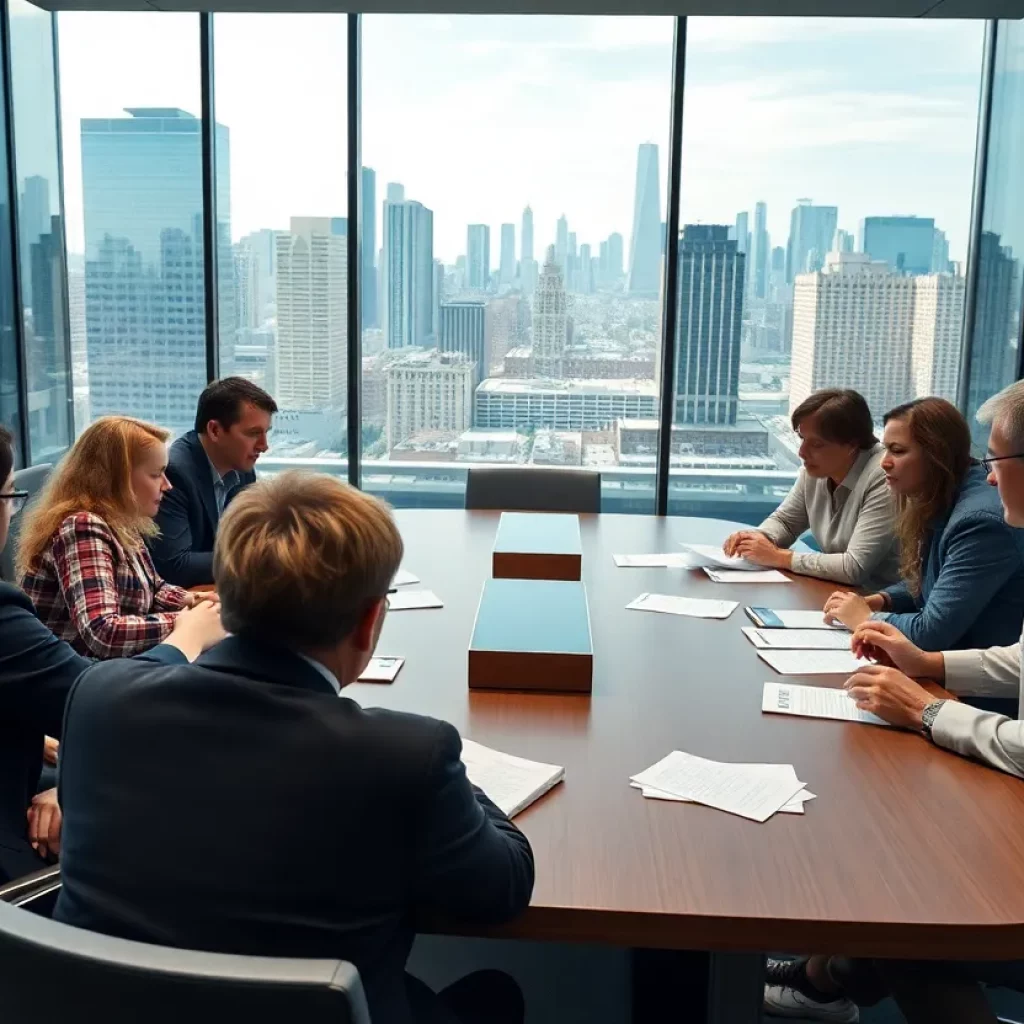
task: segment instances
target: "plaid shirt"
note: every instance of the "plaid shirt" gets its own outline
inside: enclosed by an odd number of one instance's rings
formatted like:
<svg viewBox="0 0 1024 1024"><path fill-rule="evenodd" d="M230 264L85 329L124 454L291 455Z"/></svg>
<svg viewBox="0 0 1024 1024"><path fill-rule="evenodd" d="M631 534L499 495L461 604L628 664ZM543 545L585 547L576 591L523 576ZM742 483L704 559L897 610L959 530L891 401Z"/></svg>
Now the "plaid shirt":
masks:
<svg viewBox="0 0 1024 1024"><path fill-rule="evenodd" d="M64 520L34 570L27 573L20 584L35 605L39 618L58 636L83 655L100 659L136 656L162 642L172 630L178 612L188 604L188 591L164 582L157 574L146 546L127 552L101 517L83 511Z"/></svg>

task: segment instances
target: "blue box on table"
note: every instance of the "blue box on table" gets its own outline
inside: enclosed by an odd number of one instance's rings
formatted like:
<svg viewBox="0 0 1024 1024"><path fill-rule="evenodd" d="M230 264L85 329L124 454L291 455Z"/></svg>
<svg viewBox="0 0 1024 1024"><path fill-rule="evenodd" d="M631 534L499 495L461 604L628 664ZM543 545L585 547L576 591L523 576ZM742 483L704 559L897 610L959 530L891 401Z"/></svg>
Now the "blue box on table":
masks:
<svg viewBox="0 0 1024 1024"><path fill-rule="evenodd" d="M496 578L577 581L581 578L582 557L579 518L574 514L503 512L500 519L492 557L492 575Z"/></svg>

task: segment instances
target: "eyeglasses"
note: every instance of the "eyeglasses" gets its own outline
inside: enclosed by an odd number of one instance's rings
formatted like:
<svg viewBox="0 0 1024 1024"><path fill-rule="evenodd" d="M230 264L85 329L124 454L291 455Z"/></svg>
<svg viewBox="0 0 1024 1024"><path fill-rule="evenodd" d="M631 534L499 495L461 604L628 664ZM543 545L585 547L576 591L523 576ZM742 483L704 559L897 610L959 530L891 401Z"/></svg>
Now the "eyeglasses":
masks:
<svg viewBox="0 0 1024 1024"><path fill-rule="evenodd" d="M0 499L11 500L11 514L15 515L22 511L30 495L28 491L13 491L0 494Z"/></svg>
<svg viewBox="0 0 1024 1024"><path fill-rule="evenodd" d="M979 461L984 468L986 473L991 473L993 470L993 463L1010 459L1024 458L1024 452L1002 456L988 456L982 457Z"/></svg>

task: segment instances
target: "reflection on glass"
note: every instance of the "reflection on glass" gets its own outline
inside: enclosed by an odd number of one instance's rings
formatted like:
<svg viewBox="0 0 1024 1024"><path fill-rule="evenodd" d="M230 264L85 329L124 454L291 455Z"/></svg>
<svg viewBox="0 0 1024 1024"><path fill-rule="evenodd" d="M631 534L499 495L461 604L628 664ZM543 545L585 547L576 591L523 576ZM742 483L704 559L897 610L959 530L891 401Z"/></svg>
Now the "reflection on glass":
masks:
<svg viewBox="0 0 1024 1024"><path fill-rule="evenodd" d="M9 250L11 215L8 198L9 194L9 169L7 161L6 147L0 147L0 243L3 247L0 257L0 423L16 434L19 428L19 411L20 397L18 388L16 338L15 331L17 308L12 271L13 253ZM0 81L0 138L6 137L6 107L2 81Z"/></svg>
<svg viewBox="0 0 1024 1024"><path fill-rule="evenodd" d="M61 215L57 106L55 90L53 15L23 0L12 0L9 9L12 90L18 199L19 258L26 352L30 457L36 463L51 461L70 443L71 421L70 369L67 358L67 297L63 227Z"/></svg>

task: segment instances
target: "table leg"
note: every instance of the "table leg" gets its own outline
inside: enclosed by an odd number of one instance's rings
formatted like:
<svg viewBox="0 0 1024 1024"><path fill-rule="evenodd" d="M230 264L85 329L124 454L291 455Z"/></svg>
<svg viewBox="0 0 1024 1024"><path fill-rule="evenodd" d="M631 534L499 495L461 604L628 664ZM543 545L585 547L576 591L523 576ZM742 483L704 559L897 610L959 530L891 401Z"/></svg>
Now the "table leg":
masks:
<svg viewBox="0 0 1024 1024"><path fill-rule="evenodd" d="M761 1021L765 972L765 959L762 954L742 953L711 953L708 973L707 1024L757 1024Z"/></svg>

